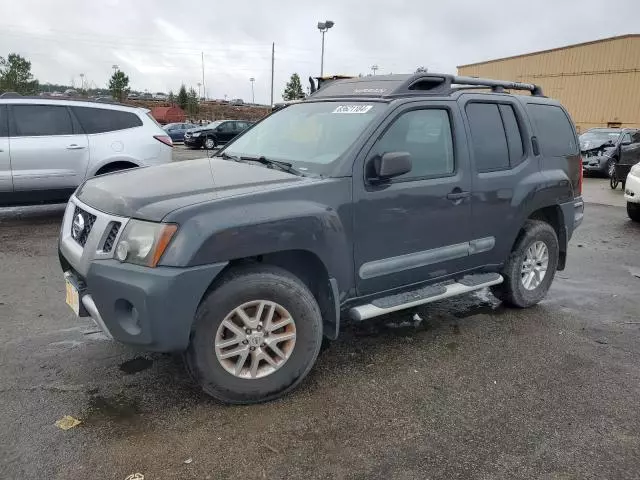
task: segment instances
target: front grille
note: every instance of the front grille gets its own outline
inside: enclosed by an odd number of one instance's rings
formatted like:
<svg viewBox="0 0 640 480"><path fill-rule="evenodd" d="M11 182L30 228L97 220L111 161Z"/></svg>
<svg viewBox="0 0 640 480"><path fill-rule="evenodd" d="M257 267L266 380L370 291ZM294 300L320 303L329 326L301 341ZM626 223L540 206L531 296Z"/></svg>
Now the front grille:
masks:
<svg viewBox="0 0 640 480"><path fill-rule="evenodd" d="M120 222L111 222L109 232L105 240L102 250L106 253L111 251L114 245L115 240L118 234L119 230L121 226Z"/></svg>
<svg viewBox="0 0 640 480"><path fill-rule="evenodd" d="M92 228L96 220L96 216L83 210L76 206L72 219L71 230L71 236L77 243L84 247L86 243Z"/></svg>

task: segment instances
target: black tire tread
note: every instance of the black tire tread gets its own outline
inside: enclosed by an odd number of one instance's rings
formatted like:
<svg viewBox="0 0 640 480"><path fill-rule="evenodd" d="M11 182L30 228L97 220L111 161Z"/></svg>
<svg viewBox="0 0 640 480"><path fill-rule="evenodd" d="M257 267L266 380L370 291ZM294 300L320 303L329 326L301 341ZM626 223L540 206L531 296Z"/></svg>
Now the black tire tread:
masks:
<svg viewBox="0 0 640 480"><path fill-rule="evenodd" d="M628 201L626 207L628 216L632 221L636 222L640 222L640 204L633 203Z"/></svg>

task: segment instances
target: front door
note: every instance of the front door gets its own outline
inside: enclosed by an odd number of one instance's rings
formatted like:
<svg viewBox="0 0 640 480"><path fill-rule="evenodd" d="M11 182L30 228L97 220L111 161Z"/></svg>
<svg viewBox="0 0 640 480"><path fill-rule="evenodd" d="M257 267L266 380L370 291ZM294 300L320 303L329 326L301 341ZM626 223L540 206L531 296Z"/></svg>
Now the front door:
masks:
<svg viewBox="0 0 640 480"><path fill-rule="evenodd" d="M463 131L462 120L455 102L444 101L436 104L417 102L401 106L391 115L374 135L363 158L358 163L353 176L354 188L354 232L355 270L358 294L363 295L448 276L468 269L471 264L469 253L472 239L470 198L471 186L468 155L463 134L453 138L452 131ZM412 171L382 184L374 184L367 180L372 159L387 152L407 152L411 154Z"/></svg>
<svg viewBox="0 0 640 480"><path fill-rule="evenodd" d="M7 110L4 105L0 105L0 199L3 193L9 193L13 191L13 186L10 157L10 148L8 132L8 121Z"/></svg>
<svg viewBox="0 0 640 480"><path fill-rule="evenodd" d="M217 133L216 137L220 143L226 143L232 139L236 135L235 128L235 122L231 121L228 121L221 124L217 129Z"/></svg>
<svg viewBox="0 0 640 480"><path fill-rule="evenodd" d="M71 193L84 180L89 160L89 149L87 137L83 132L79 132L79 126L75 125L66 106L51 105L15 104L10 106L11 164L15 191L50 190Z"/></svg>

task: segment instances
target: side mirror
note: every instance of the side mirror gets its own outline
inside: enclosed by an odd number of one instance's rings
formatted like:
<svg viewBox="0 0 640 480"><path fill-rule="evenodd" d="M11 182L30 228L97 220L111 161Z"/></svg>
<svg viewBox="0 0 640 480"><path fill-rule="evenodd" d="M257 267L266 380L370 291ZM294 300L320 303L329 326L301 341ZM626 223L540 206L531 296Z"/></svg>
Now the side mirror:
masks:
<svg viewBox="0 0 640 480"><path fill-rule="evenodd" d="M407 152L388 152L380 156L375 157L372 162L373 170L371 180L384 181L402 175L411 171L412 165L411 155Z"/></svg>

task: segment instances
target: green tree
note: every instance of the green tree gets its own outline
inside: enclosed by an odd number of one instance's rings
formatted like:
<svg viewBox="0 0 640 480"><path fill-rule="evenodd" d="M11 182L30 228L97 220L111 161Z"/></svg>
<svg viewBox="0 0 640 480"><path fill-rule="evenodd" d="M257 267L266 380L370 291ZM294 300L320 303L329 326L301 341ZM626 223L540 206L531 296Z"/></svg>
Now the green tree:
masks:
<svg viewBox="0 0 640 480"><path fill-rule="evenodd" d="M297 73L293 73L290 79L285 88L283 95L284 101L293 100L304 98L304 91L303 91L299 75Z"/></svg>
<svg viewBox="0 0 640 480"><path fill-rule="evenodd" d="M188 94L186 88L184 84L182 84L179 91L177 98L177 102L180 107L184 110L186 110L188 106Z"/></svg>
<svg viewBox="0 0 640 480"><path fill-rule="evenodd" d="M117 70L112 76L109 82L109 89L113 98L119 101L125 100L130 90L129 85L129 80L128 76L124 74L124 72Z"/></svg>
<svg viewBox="0 0 640 480"><path fill-rule="evenodd" d="M188 100L187 109L190 115L195 115L198 113L199 109L198 95L196 91L192 88L191 87L188 93Z"/></svg>
<svg viewBox="0 0 640 480"><path fill-rule="evenodd" d="M0 57L0 92L7 91L16 92L22 94L32 94L38 92L38 81L34 79L31 70L31 62L17 54L9 54L7 58Z"/></svg>
<svg viewBox="0 0 640 480"><path fill-rule="evenodd" d="M175 103L175 96L172 90L170 90L168 96L168 102L172 105L176 104Z"/></svg>

